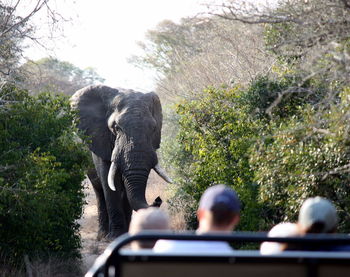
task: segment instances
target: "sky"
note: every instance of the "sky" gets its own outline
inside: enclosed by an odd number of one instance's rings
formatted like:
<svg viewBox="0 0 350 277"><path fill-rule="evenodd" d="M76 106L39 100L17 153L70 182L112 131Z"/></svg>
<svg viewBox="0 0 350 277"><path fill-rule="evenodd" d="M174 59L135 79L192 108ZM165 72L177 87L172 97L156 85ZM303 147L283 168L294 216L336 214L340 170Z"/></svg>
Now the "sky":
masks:
<svg viewBox="0 0 350 277"><path fill-rule="evenodd" d="M197 14L204 9L202 0L146 0L77 0L68 1L63 5L57 6L58 11L66 18L72 18L71 22L64 25L64 32L65 38L59 37L54 40L54 50L51 54L63 61L67 61L83 69L87 67L93 67L101 77L106 79L105 84L114 87L132 88L141 91L147 91L154 90L155 86L154 77L150 71L141 70L128 63L128 59L134 54L142 53L136 41L143 41L147 30L155 28L158 23L165 19L169 19L177 22L180 18ZM26 55L33 60L48 56L47 52L36 45L27 50Z"/></svg>

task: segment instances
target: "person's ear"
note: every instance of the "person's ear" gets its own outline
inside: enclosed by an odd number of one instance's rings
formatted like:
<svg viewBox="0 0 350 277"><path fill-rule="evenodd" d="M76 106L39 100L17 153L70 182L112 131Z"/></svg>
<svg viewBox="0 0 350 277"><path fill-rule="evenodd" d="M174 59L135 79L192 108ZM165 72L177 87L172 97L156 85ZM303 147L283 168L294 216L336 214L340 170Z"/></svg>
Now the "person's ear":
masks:
<svg viewBox="0 0 350 277"><path fill-rule="evenodd" d="M201 209L198 209L196 213L198 221L200 221L204 216L205 211Z"/></svg>
<svg viewBox="0 0 350 277"><path fill-rule="evenodd" d="M233 217L232 222L233 226L235 226L239 223L240 219L240 215L237 214L237 215Z"/></svg>

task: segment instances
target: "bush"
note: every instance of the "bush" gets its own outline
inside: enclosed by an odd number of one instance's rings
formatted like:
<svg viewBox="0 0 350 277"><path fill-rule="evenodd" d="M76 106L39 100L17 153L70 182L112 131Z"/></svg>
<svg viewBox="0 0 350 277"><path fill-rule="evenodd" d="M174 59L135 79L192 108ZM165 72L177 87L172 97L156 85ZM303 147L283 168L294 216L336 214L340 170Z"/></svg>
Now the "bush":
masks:
<svg viewBox="0 0 350 277"><path fill-rule="evenodd" d="M70 256L79 256L80 239L78 231L79 226L77 222L81 215L84 202L83 189L81 185L88 162L87 150L77 141L75 133L76 129L72 127L73 113L70 108L68 98L61 96L53 96L49 94L41 94L35 97L29 96L27 92L12 86L6 86L0 92L0 154L0 221L0 251L3 257L12 262L20 261L24 255L43 255L55 253Z"/></svg>
<svg viewBox="0 0 350 277"><path fill-rule="evenodd" d="M179 104L177 108L179 129L176 143L172 143L163 157L177 170L178 189L170 204L176 212L182 205L186 210L189 227L194 228L196 222L195 213L200 197L206 188L215 183L225 183L236 190L243 204L241 221L237 229L246 231L266 230L274 224L287 220L295 221L301 204L307 197L319 195L329 198L336 204L341 218L340 231L349 230L348 217L349 192L348 183L349 139L347 118L349 113L349 89L344 87L335 102L324 105L318 105L326 94L327 86L311 80L302 87L305 91L312 90L318 93L311 95L301 93L291 95L277 104L269 116L265 112L278 96L280 91L296 88L298 78L282 78L277 81L262 76L256 80L246 89L209 88L203 92L202 97L192 101Z"/></svg>
<svg viewBox="0 0 350 277"><path fill-rule="evenodd" d="M260 220L258 215L257 192L257 187L253 182L254 175L250 168L248 150L259 132L260 127L257 121L252 120L245 110L240 108L240 98L242 91L237 87L233 89L218 88L209 88L204 91L201 98L177 105L177 112L180 116L179 123L178 148L175 155L167 154L173 158L172 163L179 168L179 188L178 193L171 202L176 207L179 198L184 198L187 204L191 198L195 203L189 202L187 214L191 215L188 219L189 227L195 228L195 210L200 197L206 188L215 183L225 183L236 190L243 204L242 220L238 229L247 230L258 230ZM182 151L182 155L177 154Z"/></svg>
<svg viewBox="0 0 350 277"><path fill-rule="evenodd" d="M310 106L302 110L303 117L292 117L280 124L271 123L272 135L261 142L252 153L250 162L256 173L256 179L260 187L259 198L263 205L270 207L265 217L272 225L282 221L295 221L302 203L308 197L319 195L331 199L337 208L340 218L339 230L343 232L349 232L350 228L349 219L350 190L349 186L350 176L348 172L350 155L348 122L347 117L349 113L349 101L350 89L344 89L340 103L330 105L328 110L317 110Z"/></svg>
<svg viewBox="0 0 350 277"><path fill-rule="evenodd" d="M314 80L302 81L300 76L291 70L292 66L287 66L282 64L273 68L279 76L275 80L267 76L260 76L251 82L246 90L242 92L240 102L241 104L240 109L246 109L247 113L257 119L264 119L276 121L293 116L298 116L304 105L309 104L316 107L327 95L328 87L325 87L324 83L315 82ZM288 68L283 68L285 66ZM277 71L282 70L282 72Z"/></svg>

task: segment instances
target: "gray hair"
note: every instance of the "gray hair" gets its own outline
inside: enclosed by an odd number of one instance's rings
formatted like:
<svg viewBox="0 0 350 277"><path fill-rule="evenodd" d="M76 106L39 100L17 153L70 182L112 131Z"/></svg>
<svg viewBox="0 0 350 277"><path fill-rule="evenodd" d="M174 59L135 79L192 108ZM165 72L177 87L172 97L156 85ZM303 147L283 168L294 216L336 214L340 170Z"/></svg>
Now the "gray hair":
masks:
<svg viewBox="0 0 350 277"><path fill-rule="evenodd" d="M130 223L129 234L132 235L145 230L169 230L169 217L165 212L158 208L150 207L146 209L140 209L134 214ZM152 248L155 242L153 241L139 241L132 243L131 247L134 249L147 248Z"/></svg>

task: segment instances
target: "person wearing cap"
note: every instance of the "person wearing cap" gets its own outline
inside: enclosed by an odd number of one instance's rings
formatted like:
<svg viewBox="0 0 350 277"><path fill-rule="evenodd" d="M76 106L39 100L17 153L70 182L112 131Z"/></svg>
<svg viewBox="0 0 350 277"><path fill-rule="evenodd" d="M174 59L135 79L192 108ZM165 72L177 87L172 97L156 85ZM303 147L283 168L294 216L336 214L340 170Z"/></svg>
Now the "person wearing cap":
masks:
<svg viewBox="0 0 350 277"><path fill-rule="evenodd" d="M221 184L210 187L205 191L200 200L197 212L197 217L199 224L196 234L228 233L232 232L239 221L240 217L240 201L235 191L227 186ZM206 251L222 253L231 253L233 249L231 247L227 242L217 241L191 241L169 240L158 240L153 249L156 252L201 252Z"/></svg>
<svg viewBox="0 0 350 277"><path fill-rule="evenodd" d="M328 199L321 197L317 196L317 197L308 198L302 205L299 214L298 220L298 224L300 231L302 235L318 233L335 233L337 228L338 220L337 212L335 206ZM315 246L302 247L302 250L331 251L343 251L350 252L350 245L324 245L320 244Z"/></svg>
<svg viewBox="0 0 350 277"><path fill-rule="evenodd" d="M146 209L140 209L134 214L130 223L129 230L129 235L133 235L145 230L169 230L169 219L167 214L162 210L158 208L154 207L150 207ZM152 240L153 241L133 241L131 244L131 249L136 250L144 248L152 248L156 242Z"/></svg>
<svg viewBox="0 0 350 277"><path fill-rule="evenodd" d="M302 205L299 213L298 222L299 227L302 234L315 233L332 233L336 231L338 220L337 212L335 206L327 199L322 197L316 196L318 197L308 198Z"/></svg>

